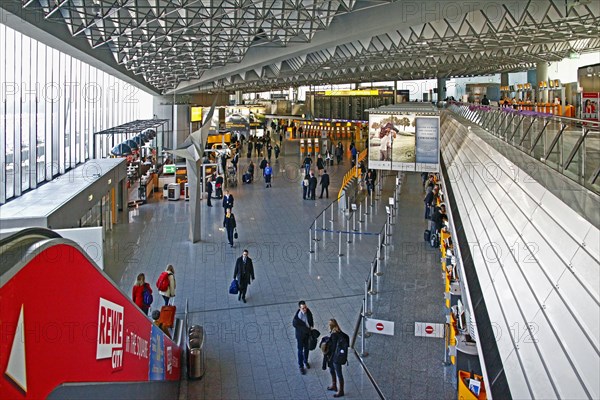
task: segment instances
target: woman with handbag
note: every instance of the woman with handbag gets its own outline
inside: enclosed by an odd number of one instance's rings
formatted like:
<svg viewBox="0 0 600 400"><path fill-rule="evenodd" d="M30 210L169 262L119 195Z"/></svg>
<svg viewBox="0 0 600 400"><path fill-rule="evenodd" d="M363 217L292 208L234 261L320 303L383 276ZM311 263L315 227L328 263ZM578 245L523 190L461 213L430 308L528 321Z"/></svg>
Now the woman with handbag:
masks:
<svg viewBox="0 0 600 400"><path fill-rule="evenodd" d="M231 208L227 208L226 213L224 219L223 225L227 231L227 235L230 246L233 247L234 233L235 228L236 230L236 222L235 217L231 210ZM237 231L236 234L237 236Z"/></svg>

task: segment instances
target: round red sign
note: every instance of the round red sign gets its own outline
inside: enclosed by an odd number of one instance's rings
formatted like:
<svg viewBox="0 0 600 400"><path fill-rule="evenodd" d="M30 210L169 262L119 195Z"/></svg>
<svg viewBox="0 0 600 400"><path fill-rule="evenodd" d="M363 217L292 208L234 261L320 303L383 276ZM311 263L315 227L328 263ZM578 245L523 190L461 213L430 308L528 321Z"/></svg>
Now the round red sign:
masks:
<svg viewBox="0 0 600 400"><path fill-rule="evenodd" d="M382 331L384 329L384 325L381 323L377 323L376 325L376 329L380 331Z"/></svg>
<svg viewBox="0 0 600 400"><path fill-rule="evenodd" d="M432 334L434 330L432 326L426 326L425 328L425 332L428 334Z"/></svg>

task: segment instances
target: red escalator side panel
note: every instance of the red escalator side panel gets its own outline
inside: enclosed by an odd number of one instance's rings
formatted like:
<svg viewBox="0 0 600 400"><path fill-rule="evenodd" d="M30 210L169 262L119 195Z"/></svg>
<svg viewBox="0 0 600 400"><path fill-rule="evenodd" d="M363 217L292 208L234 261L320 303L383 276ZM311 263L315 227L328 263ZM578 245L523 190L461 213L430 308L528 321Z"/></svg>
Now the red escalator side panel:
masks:
<svg viewBox="0 0 600 400"><path fill-rule="evenodd" d="M0 399L43 399L58 385L69 382L112 382L161 380L179 380L181 351L170 339L157 336L149 319L76 248L66 244L58 244L42 251L0 288Z"/></svg>

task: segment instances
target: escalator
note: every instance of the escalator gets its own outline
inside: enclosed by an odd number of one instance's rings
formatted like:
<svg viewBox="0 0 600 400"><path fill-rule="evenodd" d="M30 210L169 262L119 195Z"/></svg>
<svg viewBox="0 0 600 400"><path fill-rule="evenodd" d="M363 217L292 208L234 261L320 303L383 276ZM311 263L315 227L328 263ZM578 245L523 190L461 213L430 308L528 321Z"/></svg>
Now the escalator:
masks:
<svg viewBox="0 0 600 400"><path fill-rule="evenodd" d="M168 338L110 279L78 245L49 230L31 227L0 239L0 399L76 398L97 399L113 398L176 399L179 391L182 352L177 332L174 341Z"/></svg>

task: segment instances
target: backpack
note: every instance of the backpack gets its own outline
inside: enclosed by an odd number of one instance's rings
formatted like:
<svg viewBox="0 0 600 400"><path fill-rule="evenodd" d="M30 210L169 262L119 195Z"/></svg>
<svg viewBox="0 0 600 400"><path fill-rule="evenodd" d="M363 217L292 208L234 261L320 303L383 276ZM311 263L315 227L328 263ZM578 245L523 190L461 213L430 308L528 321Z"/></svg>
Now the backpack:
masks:
<svg viewBox="0 0 600 400"><path fill-rule="evenodd" d="M333 357L334 362L341 365L346 364L348 360L349 338L344 332L340 332L337 342L336 348Z"/></svg>
<svg viewBox="0 0 600 400"><path fill-rule="evenodd" d="M169 274L166 270L160 274L160 275L156 283L156 285L159 291L163 291L164 292L168 289L170 284L169 278Z"/></svg>
<svg viewBox="0 0 600 400"><path fill-rule="evenodd" d="M143 290L143 301L144 305L149 306L153 303L153 297L149 290L145 287Z"/></svg>
<svg viewBox="0 0 600 400"><path fill-rule="evenodd" d="M329 351L329 344L330 336L324 336L321 340L319 346L323 354L327 354Z"/></svg>

